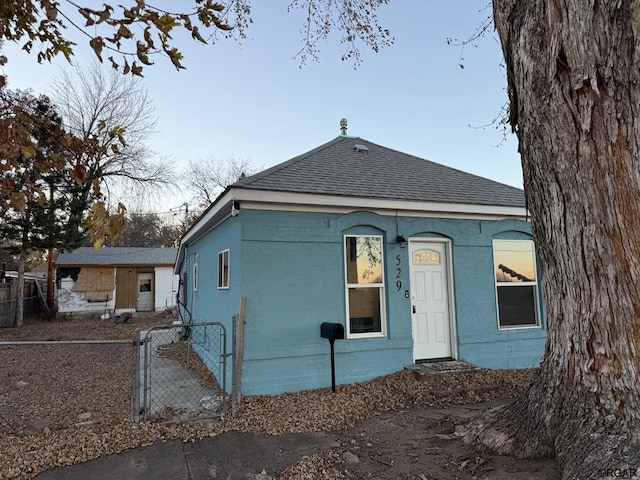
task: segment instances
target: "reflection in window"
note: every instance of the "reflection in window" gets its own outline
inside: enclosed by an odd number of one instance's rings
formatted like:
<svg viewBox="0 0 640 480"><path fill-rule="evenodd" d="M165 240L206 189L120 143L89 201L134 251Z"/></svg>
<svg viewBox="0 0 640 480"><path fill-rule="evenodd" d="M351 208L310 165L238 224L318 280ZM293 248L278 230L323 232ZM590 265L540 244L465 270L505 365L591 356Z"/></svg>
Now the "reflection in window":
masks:
<svg viewBox="0 0 640 480"><path fill-rule="evenodd" d="M139 282L139 291L140 293L151 292L151 279L140 279Z"/></svg>
<svg viewBox="0 0 640 480"><path fill-rule="evenodd" d="M196 291L198 290L198 264L196 263L194 263L193 268L193 290Z"/></svg>
<svg viewBox="0 0 640 480"><path fill-rule="evenodd" d="M229 250L225 250L218 253L218 289L225 289L229 288Z"/></svg>
<svg viewBox="0 0 640 480"><path fill-rule="evenodd" d="M534 244L529 240L493 240L493 246L494 268L498 309L499 328L530 327L539 326L538 301L538 290Z"/></svg>
<svg viewBox="0 0 640 480"><path fill-rule="evenodd" d="M379 336L385 334L384 297L383 262L383 245L381 236L345 236L345 266L346 286L348 333L352 335L363 334L363 336Z"/></svg>

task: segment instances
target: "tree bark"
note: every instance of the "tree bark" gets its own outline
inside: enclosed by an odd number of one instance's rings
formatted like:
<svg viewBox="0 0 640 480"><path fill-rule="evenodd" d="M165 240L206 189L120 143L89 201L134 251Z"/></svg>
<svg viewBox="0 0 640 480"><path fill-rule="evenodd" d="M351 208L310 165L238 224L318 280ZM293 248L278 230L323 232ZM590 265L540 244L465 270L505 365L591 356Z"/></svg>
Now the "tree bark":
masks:
<svg viewBox="0 0 640 480"><path fill-rule="evenodd" d="M27 256L27 252L25 248L21 248L19 256L17 274L16 309L14 327L20 327L23 325L24 315L24 285L25 271Z"/></svg>
<svg viewBox="0 0 640 480"><path fill-rule="evenodd" d="M55 310L54 291L54 277L55 273L54 262L54 258L55 252L54 248L51 247L47 249L47 272L46 295L46 301L48 309L52 312Z"/></svg>
<svg viewBox="0 0 640 480"><path fill-rule="evenodd" d="M628 0L493 0L494 18L505 56L510 100L510 122L518 136L524 177L525 192L541 266L541 278L545 294L548 334L545 355L540 371L525 396L508 407L490 413L471 427L466 439L518 457L555 456L563 469L563 478L593 478L613 476L616 468L628 478L640 474L640 207L640 83L640 2Z"/></svg>

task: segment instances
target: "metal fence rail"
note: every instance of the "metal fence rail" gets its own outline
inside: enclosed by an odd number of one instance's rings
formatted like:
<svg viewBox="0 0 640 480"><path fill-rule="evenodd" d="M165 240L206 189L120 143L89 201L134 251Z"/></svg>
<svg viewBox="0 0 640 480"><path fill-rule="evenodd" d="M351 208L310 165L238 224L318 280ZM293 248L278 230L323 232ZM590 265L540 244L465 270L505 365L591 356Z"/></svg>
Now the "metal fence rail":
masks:
<svg viewBox="0 0 640 480"><path fill-rule="evenodd" d="M135 346L135 381L133 396L133 422L146 421L167 423L221 417L225 412L227 400L226 389L226 333L224 325L215 321L207 323L177 324L151 327L148 331L138 331Z"/></svg>

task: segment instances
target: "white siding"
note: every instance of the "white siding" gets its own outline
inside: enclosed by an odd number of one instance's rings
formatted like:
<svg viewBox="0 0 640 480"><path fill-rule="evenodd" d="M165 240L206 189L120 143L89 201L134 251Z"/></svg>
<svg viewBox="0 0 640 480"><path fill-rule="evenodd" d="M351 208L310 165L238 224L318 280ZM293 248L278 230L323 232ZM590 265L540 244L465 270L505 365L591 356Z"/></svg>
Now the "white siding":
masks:
<svg viewBox="0 0 640 480"><path fill-rule="evenodd" d="M178 290L179 276L173 273L173 267L155 267L155 310L160 311L176 305L176 298Z"/></svg>
<svg viewBox="0 0 640 480"><path fill-rule="evenodd" d="M115 305L115 288L111 295L111 299L107 302L87 302L85 299L85 293L71 291L75 283L70 277L61 279L61 288L57 291L58 296L57 300L58 306L58 311L62 313L95 312L104 313L113 309Z"/></svg>

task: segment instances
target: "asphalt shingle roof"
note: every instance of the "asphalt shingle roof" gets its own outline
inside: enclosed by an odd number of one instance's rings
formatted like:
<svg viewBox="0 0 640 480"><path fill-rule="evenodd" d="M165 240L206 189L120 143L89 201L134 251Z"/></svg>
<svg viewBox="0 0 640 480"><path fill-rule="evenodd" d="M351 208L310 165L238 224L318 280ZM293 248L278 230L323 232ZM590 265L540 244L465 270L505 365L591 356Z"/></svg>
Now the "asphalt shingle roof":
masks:
<svg viewBox="0 0 640 480"><path fill-rule="evenodd" d="M177 248L158 248L136 247L104 247L96 250L91 247L81 247L72 251L60 253L56 261L57 266L76 265L173 265L177 256Z"/></svg>
<svg viewBox="0 0 640 480"><path fill-rule="evenodd" d="M285 162L238 181L233 187L262 190L404 200L415 201L525 207L524 192L520 189L385 147L381 146L359 137L339 136L325 144ZM366 151L358 151L357 145L366 147Z"/></svg>

